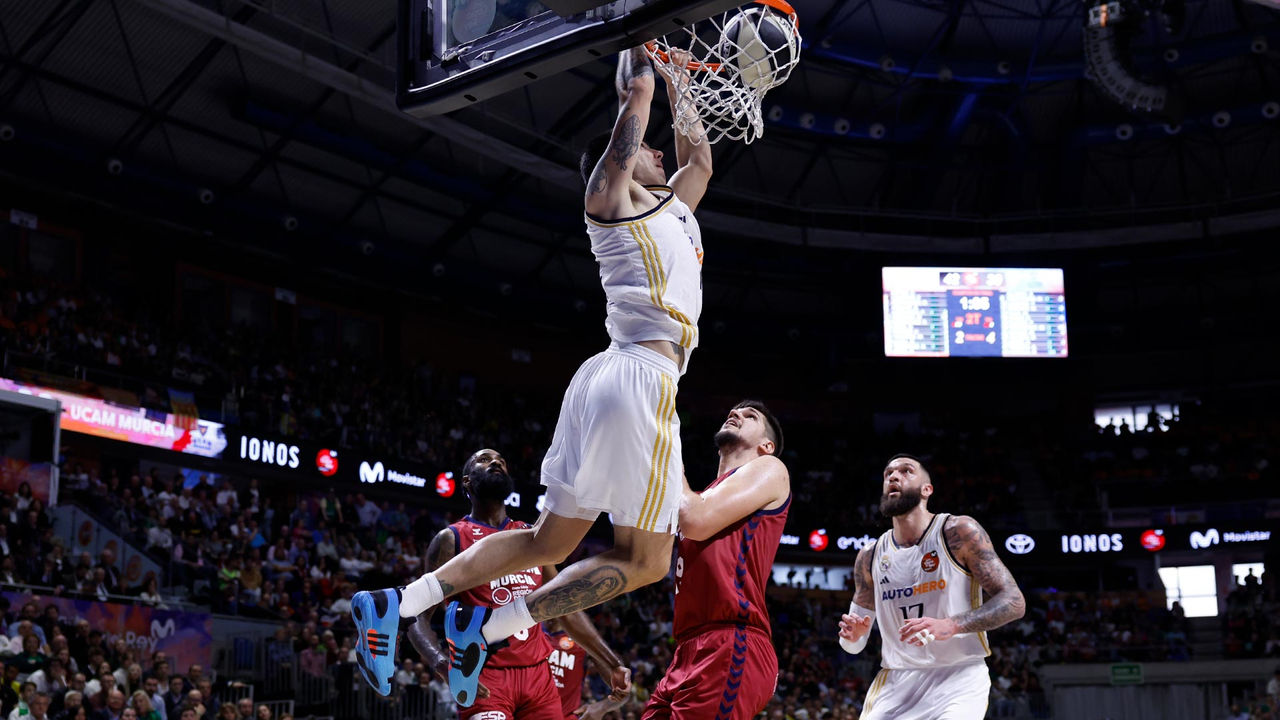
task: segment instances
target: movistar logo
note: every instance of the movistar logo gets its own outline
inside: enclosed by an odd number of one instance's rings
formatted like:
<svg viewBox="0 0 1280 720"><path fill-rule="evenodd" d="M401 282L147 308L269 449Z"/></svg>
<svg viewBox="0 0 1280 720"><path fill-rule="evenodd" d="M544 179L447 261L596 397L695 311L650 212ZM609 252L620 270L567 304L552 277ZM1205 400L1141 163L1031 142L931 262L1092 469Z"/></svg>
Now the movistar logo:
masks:
<svg viewBox="0 0 1280 720"><path fill-rule="evenodd" d="M371 466L367 461L361 463L359 470L360 481L364 483L377 483L383 481L385 474L384 466L380 461L376 462Z"/></svg>

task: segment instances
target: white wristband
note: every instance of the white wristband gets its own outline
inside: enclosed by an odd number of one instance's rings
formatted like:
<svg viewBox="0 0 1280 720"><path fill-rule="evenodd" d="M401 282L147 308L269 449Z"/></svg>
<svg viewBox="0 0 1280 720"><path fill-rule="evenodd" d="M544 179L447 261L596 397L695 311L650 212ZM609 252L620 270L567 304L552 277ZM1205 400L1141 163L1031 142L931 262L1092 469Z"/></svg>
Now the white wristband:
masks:
<svg viewBox="0 0 1280 720"><path fill-rule="evenodd" d="M869 627L867 633L862 636L858 641L850 641L842 637L839 638L839 644L844 651L850 654L858 654L864 649L869 639L871 627ZM857 617L870 617L872 628L874 625L876 616L874 610L870 610L862 607L851 601L848 614Z"/></svg>

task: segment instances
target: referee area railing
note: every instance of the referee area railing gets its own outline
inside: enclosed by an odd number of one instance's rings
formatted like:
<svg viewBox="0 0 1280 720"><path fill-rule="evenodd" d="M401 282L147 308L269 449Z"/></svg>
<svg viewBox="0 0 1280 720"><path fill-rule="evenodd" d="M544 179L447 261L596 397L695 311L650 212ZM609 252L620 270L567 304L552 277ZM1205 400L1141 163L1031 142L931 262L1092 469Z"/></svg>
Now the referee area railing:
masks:
<svg viewBox="0 0 1280 720"><path fill-rule="evenodd" d="M254 704L266 704L273 709L272 717L278 719L283 711L296 716L316 716L322 713L336 720L442 720L453 716L452 703L441 703L432 688L394 684L390 697L382 698L365 682L353 663L341 662L325 666L318 674L303 670L290 641L254 641L238 638L215 652L214 666L223 677L255 686L260 699Z"/></svg>

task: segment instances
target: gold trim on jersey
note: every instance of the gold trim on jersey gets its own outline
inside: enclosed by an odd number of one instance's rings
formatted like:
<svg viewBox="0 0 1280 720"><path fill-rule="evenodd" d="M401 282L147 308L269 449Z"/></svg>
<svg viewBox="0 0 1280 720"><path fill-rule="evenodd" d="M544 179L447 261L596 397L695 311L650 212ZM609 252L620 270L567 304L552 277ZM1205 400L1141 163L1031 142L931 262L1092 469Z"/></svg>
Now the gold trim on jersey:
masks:
<svg viewBox="0 0 1280 720"><path fill-rule="evenodd" d="M977 582L970 580L970 593L971 609L978 609L982 604L982 588ZM985 631L978 631L976 634L987 656L991 656L991 652Z"/></svg>
<svg viewBox="0 0 1280 720"><path fill-rule="evenodd" d="M865 716L871 711L874 701L887 682L890 671L886 668L882 668L878 673L868 690L860 717Z"/></svg>
<svg viewBox="0 0 1280 720"><path fill-rule="evenodd" d="M692 348L697 331L696 327L684 314L664 302L667 280L657 243L650 232L646 222L640 221L627 226L640 248L646 271L651 299L655 306L663 310L681 326L681 338L678 344L685 348Z"/></svg>
<svg viewBox="0 0 1280 720"><path fill-rule="evenodd" d="M661 507L665 492L669 462L673 445L670 424L674 416L675 398L675 385L666 374L661 374L660 400L655 415L657 428L651 465L651 472L644 501L637 523L637 528L651 532L658 519L658 511Z"/></svg>
<svg viewBox="0 0 1280 720"><path fill-rule="evenodd" d="M640 221L650 219L662 213L671 203L675 196L674 192L670 192L666 197L660 198L657 206L635 216L607 220L594 216L590 213L584 212L587 222L592 225L603 228L619 227ZM663 188L669 191L671 188Z"/></svg>

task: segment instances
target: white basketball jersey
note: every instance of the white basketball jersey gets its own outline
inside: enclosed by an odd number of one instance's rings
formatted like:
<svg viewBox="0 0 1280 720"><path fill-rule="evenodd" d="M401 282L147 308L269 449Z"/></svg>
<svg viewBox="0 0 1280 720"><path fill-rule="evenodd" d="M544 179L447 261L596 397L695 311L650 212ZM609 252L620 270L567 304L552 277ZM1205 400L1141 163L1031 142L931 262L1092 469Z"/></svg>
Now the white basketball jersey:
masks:
<svg viewBox="0 0 1280 720"><path fill-rule="evenodd" d="M899 639L900 627L909 619L924 617L945 618L971 610L982 604L981 588L950 554L942 534L948 513L935 515L916 546L901 547L894 541L892 529L881 535L874 548L871 568L875 590L875 609L882 639L882 667L889 669L915 669L951 666L981 660L990 654L985 632L960 634L946 641L936 641L922 647L907 644Z"/></svg>
<svg viewBox="0 0 1280 720"><path fill-rule="evenodd" d="M607 302L606 328L611 339L619 344L653 340L667 340L685 348L685 371L689 357L698 343L697 325L702 305L701 271L703 252L700 230L691 210L666 186L646 187L661 200L655 208L635 217L606 221L587 214L586 220L592 251L599 265L601 279Z"/></svg>

